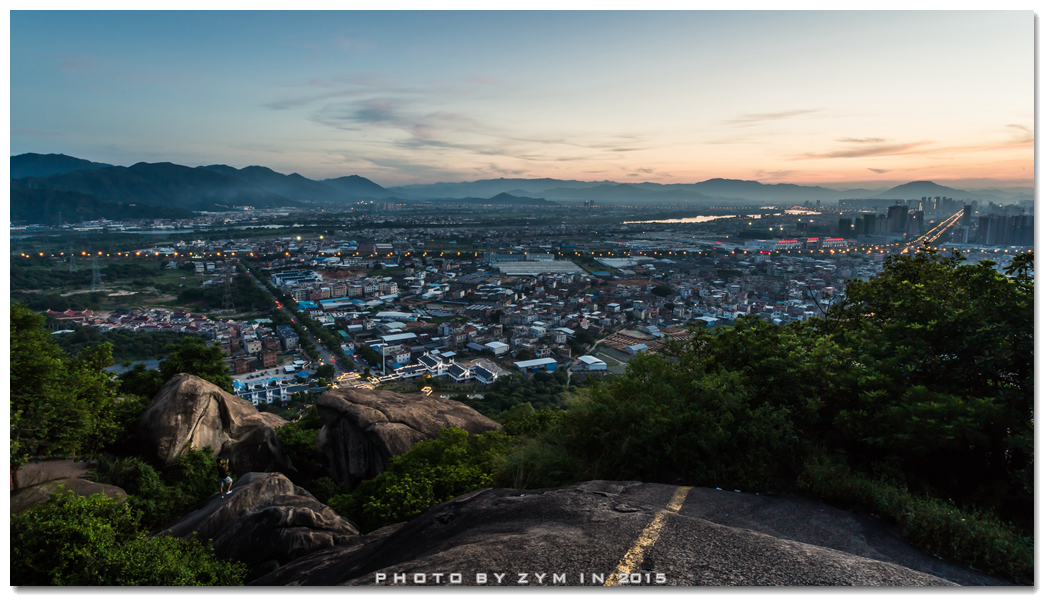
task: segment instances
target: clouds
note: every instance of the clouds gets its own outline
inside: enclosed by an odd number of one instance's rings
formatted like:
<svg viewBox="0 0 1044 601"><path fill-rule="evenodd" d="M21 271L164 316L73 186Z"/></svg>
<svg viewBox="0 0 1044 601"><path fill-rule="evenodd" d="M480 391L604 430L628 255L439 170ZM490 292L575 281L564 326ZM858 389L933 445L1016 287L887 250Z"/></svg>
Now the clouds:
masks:
<svg viewBox="0 0 1044 601"><path fill-rule="evenodd" d="M1031 128L1022 125L1014 124L1009 124L1005 127L1009 130L1014 130L1009 132L1013 137L1010 141L1011 144L1016 145L1032 145L1034 141L1034 134Z"/></svg>
<svg viewBox="0 0 1044 601"><path fill-rule="evenodd" d="M856 148L819 153L808 153L793 160L816 159L845 158L858 158L880 156L889 156L911 154L917 149L922 148L932 142L925 141L911 143L865 146Z"/></svg>
<svg viewBox="0 0 1044 601"><path fill-rule="evenodd" d="M767 178L774 179L783 178L798 173L797 171L791 170L758 170L755 176L757 178Z"/></svg>
<svg viewBox="0 0 1044 601"><path fill-rule="evenodd" d="M867 168L871 171L880 174L888 173L889 172L893 170L888 169L869 168Z"/></svg>
<svg viewBox="0 0 1044 601"><path fill-rule="evenodd" d="M881 143L887 140L883 138L841 138L836 140L837 142L848 143L856 143L860 144L871 143Z"/></svg>
<svg viewBox="0 0 1044 601"><path fill-rule="evenodd" d="M766 113L757 113L747 114L723 122L728 125L739 125L744 126L787 119L820 112L821 109L800 109L786 111Z"/></svg>

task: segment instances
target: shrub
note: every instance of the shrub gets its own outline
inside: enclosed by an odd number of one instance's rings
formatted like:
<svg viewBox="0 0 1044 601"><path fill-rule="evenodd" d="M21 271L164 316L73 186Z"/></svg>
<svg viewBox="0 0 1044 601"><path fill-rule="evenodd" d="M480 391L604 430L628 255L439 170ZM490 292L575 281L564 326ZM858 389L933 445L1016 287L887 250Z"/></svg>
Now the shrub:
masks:
<svg viewBox="0 0 1044 601"><path fill-rule="evenodd" d="M318 430L303 428L299 423L289 423L280 427L276 431L278 438L297 472L303 479L308 480L318 474L319 466L316 444Z"/></svg>
<svg viewBox="0 0 1044 601"><path fill-rule="evenodd" d="M1016 527L1000 520L989 511L963 510L948 502L910 493L903 487L879 478L875 479L851 472L837 461L816 460L809 463L801 482L806 491L824 500L848 508L870 512L897 526L898 532L913 544L935 555L1021 583L1033 583L1034 538L1019 533Z"/></svg>
<svg viewBox="0 0 1044 601"><path fill-rule="evenodd" d="M436 439L419 442L408 452L392 458L388 470L371 480L364 482L353 493L331 497L328 504L338 512L358 524L363 532L369 532L381 527L410 519L425 509L471 491L493 485L494 477L503 456L511 447L513 440L498 430L471 436L460 428L444 428Z"/></svg>
<svg viewBox="0 0 1044 601"><path fill-rule="evenodd" d="M209 547L196 540L185 540L169 537L148 538L139 529L139 513L129 504L100 495L83 497L68 493L54 493L49 501L13 517L11 521L11 579L15 586L98 586L127 585L172 586L199 585L241 585L246 574L246 566L216 558Z"/></svg>

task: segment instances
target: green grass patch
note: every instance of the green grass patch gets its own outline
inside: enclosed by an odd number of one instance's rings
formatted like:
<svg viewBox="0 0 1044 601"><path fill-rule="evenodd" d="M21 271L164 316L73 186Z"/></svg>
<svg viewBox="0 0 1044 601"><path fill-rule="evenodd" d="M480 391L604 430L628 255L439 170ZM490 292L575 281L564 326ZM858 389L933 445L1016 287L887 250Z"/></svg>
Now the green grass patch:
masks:
<svg viewBox="0 0 1044 601"><path fill-rule="evenodd" d="M937 556L950 559L958 563L1009 579L1020 584L1032 584L1034 549L1032 536L1023 534L1014 526L995 517L992 513L973 509L963 510L946 501L913 494L903 487L855 473L834 462L818 461L809 464L801 483L808 492L824 501L849 509L859 509L879 516L896 527L898 533L914 545Z"/></svg>

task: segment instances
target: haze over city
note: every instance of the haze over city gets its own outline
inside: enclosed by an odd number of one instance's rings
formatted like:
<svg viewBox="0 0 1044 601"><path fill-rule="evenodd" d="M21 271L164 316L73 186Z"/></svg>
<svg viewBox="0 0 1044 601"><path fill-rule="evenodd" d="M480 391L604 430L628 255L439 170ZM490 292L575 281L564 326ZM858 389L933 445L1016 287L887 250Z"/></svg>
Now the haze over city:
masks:
<svg viewBox="0 0 1044 601"><path fill-rule="evenodd" d="M384 186L507 177L683 183L722 178L853 188L880 188L920 179L963 188L1033 186L1034 22L1029 12L56 12L11 12L11 153L59 153L117 165L163 161L187 165L260 165L317 179L357 173Z"/></svg>

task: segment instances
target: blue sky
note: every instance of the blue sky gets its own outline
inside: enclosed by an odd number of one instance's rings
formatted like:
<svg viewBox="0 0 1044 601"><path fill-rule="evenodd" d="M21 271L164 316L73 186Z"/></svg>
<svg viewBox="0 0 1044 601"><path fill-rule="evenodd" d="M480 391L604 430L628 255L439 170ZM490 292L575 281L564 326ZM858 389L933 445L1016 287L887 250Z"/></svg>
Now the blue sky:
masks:
<svg viewBox="0 0 1044 601"><path fill-rule="evenodd" d="M124 12L11 12L11 152L57 152L114 164L168 161L192 166L219 163L240 167L259 164L317 179L357 173L384 185L506 177L549 177L590 180L692 182L717 177L809 184L878 185L922 179L969 186L1033 184L1033 14L1029 11L977 12Z"/></svg>

